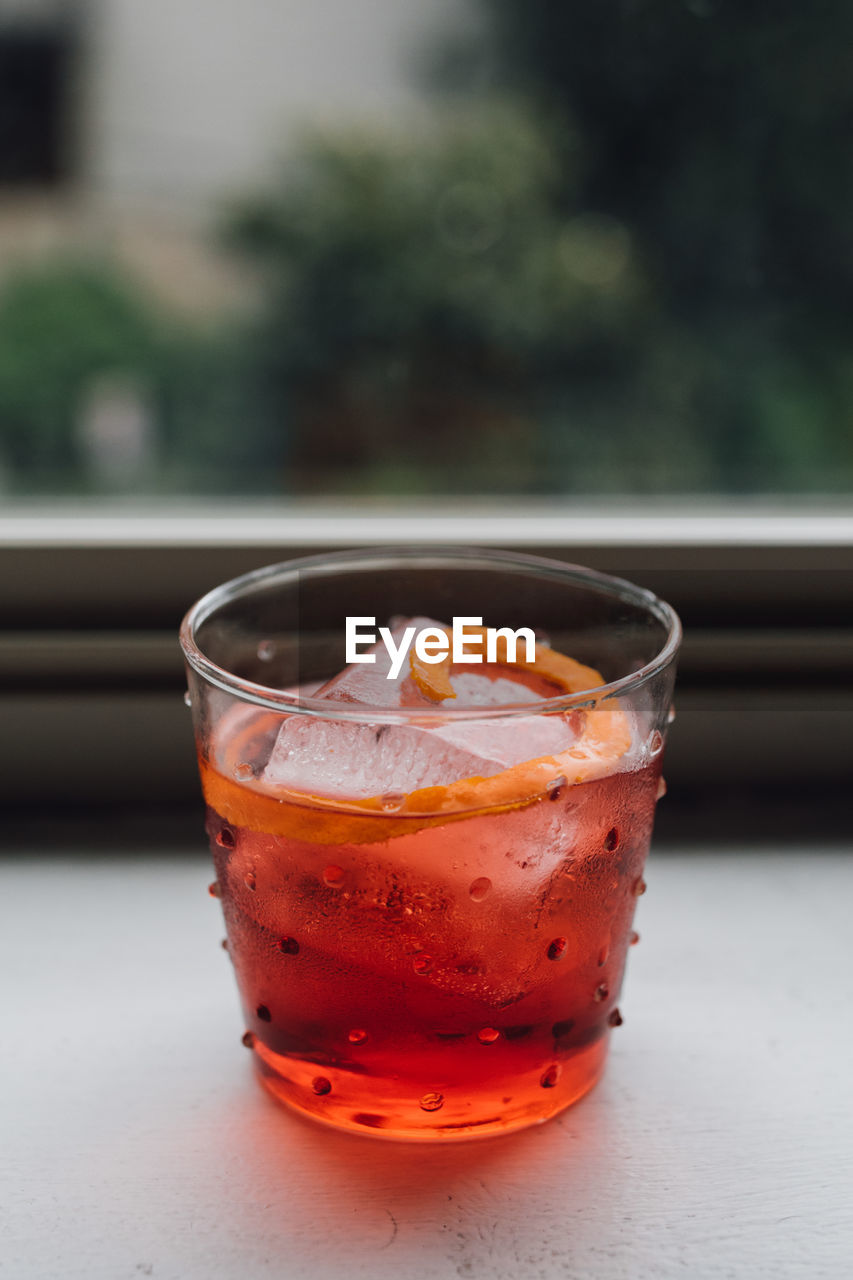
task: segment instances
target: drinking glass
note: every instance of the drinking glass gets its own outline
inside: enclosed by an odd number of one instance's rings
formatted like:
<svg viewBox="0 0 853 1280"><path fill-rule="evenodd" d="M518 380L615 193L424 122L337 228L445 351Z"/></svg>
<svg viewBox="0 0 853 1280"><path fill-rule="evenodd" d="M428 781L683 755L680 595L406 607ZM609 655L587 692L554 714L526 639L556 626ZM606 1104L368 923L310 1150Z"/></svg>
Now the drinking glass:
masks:
<svg viewBox="0 0 853 1280"><path fill-rule="evenodd" d="M475 549L402 547L321 555L259 569L213 590L189 610L181 629L215 877L209 892L221 902L246 1028L243 1038L266 1089L292 1108L339 1128L387 1137L444 1140L504 1132L542 1121L582 1097L601 1076L611 1032L621 1024L620 992L658 796L680 630L674 610L645 589L582 567L530 556ZM452 662L453 619L469 637ZM493 631L491 651L473 619Z"/></svg>

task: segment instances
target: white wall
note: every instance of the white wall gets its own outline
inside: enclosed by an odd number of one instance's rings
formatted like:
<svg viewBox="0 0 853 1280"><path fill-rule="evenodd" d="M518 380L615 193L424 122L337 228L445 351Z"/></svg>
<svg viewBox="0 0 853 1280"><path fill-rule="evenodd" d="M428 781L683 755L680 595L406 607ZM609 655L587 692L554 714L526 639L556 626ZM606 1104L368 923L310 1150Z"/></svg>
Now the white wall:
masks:
<svg viewBox="0 0 853 1280"><path fill-rule="evenodd" d="M412 72L419 48L441 30L451 28L470 0L90 0L92 19L89 59L84 79L87 148L84 159L89 184L111 199L195 207L235 186L269 174L271 159L305 119L399 118L400 113L416 109L419 99Z"/></svg>

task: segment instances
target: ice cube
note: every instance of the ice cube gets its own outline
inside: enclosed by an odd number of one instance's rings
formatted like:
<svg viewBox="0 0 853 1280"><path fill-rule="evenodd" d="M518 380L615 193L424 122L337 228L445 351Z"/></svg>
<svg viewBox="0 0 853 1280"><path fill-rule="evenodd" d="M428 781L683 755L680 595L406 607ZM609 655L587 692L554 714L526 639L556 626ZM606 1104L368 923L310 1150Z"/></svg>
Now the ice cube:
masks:
<svg viewBox="0 0 853 1280"><path fill-rule="evenodd" d="M575 739L574 728L566 716L519 715L500 722L493 720L447 721L431 726L396 724L362 724L295 714L284 720L263 776L265 784L338 797L364 798L389 792L406 793L426 786L445 785L464 777L493 776L521 762L567 750ZM375 664L351 664L316 692L317 699L375 706L423 706L437 713L442 706L424 697L413 681L407 657L395 679L390 679L391 657L383 642L373 648ZM492 706L536 701L538 697L523 681L524 672L510 679L484 667L482 671L464 670L450 675L457 697L448 706ZM407 627L442 626L427 617L407 618L391 632L396 647Z"/></svg>
<svg viewBox="0 0 853 1280"><path fill-rule="evenodd" d="M375 663L352 663L325 683L313 696L338 701L362 703L378 707L419 705L435 707L435 703L426 698L420 691L412 678L408 651L395 678L391 678L392 657L388 648L381 639L375 645L363 651L365 655L374 655ZM394 648L398 649L408 627L419 631L428 627L442 627L441 623L426 617L413 617L396 621L390 632Z"/></svg>

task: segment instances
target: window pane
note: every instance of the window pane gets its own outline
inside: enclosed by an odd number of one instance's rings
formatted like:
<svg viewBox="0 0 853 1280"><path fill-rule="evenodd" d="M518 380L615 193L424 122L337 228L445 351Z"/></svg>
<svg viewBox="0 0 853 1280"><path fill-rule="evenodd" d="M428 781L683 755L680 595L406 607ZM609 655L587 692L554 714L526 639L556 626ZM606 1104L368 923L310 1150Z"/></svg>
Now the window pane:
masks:
<svg viewBox="0 0 853 1280"><path fill-rule="evenodd" d="M136 494L848 495L853 489L853 281L850 123L853 116L853 10L844 0L766 5L720 0L620 0L609 5L547 0L319 0L310 6L254 0L92 0L0 0L0 490L10 496Z"/></svg>

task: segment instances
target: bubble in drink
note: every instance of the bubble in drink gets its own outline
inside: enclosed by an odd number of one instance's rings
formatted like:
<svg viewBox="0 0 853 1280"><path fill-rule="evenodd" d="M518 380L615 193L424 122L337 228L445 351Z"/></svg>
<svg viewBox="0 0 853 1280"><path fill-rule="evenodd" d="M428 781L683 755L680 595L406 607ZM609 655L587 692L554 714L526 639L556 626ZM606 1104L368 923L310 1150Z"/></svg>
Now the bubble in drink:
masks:
<svg viewBox="0 0 853 1280"><path fill-rule="evenodd" d="M421 1109L428 1112L432 1112L441 1109L444 1103L444 1099L442 1094L437 1092L429 1092L420 1097L420 1105Z"/></svg>
<svg viewBox="0 0 853 1280"><path fill-rule="evenodd" d="M494 1044L500 1038L500 1031L491 1027L487 1027L480 1030L477 1034L477 1038L481 1044L488 1045Z"/></svg>
<svg viewBox="0 0 853 1280"><path fill-rule="evenodd" d="M487 877L479 877L471 883L469 890L469 895L474 902L482 902L487 896L492 887L491 880Z"/></svg>

